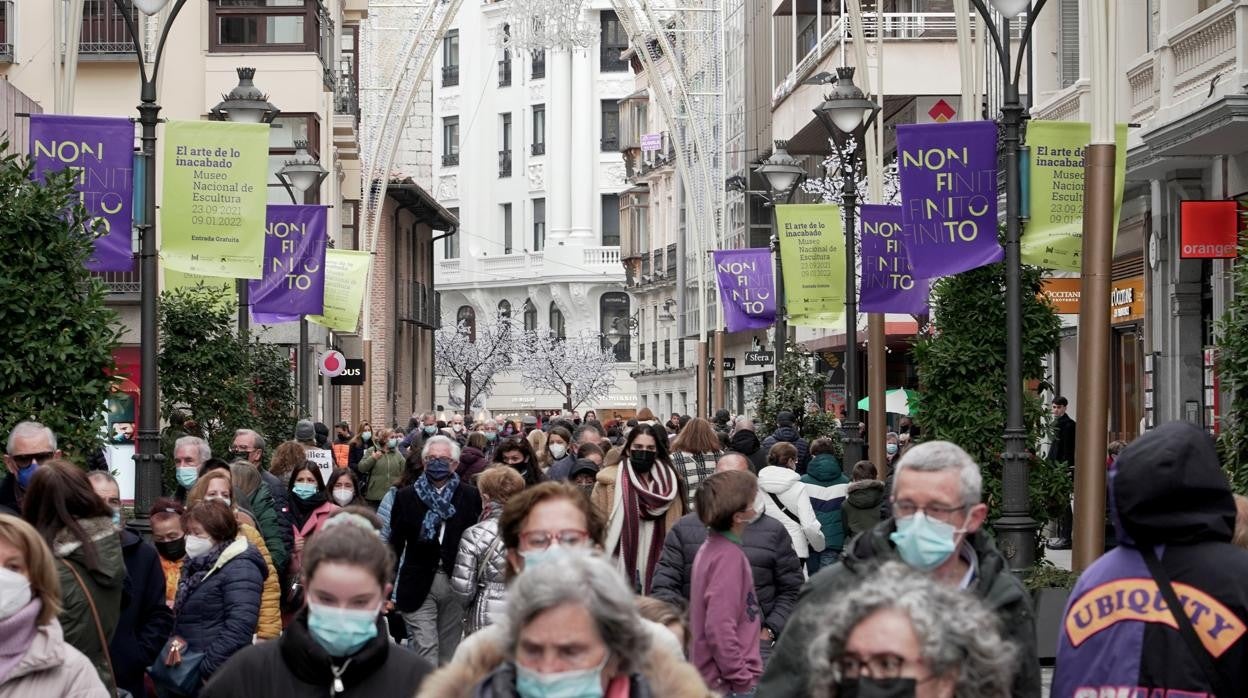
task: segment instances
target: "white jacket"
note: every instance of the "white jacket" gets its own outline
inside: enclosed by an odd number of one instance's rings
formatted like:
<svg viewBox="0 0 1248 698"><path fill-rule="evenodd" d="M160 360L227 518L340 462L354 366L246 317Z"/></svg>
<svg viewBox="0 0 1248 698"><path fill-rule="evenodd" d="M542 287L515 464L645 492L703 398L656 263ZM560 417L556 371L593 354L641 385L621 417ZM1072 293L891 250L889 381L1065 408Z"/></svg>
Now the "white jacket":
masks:
<svg viewBox="0 0 1248 698"><path fill-rule="evenodd" d="M761 469L758 474L761 499L765 503L764 514L777 520L784 525L790 535L796 555L802 559L809 558L811 551L820 552L825 548L825 540L820 523L816 517L807 489L810 485L800 482L800 476L793 470L779 466L768 466ZM776 505L775 499L779 500L783 510Z"/></svg>

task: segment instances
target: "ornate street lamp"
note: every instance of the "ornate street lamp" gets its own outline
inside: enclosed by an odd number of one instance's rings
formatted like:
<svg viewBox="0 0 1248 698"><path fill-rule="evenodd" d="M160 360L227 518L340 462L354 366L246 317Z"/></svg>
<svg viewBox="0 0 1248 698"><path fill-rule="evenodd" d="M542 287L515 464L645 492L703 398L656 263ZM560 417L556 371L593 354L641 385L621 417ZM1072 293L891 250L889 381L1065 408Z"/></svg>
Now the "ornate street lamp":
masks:
<svg viewBox="0 0 1248 698"><path fill-rule="evenodd" d="M786 203L791 201L799 183L807 174L802 164L804 159L796 158L787 153L787 141L775 141L773 153L755 168L755 172L765 178L771 193L769 201L772 211L772 234L770 240L770 246L775 256L776 272L775 276L776 296L775 353L774 369L776 385L780 383L780 367L784 355L787 336L787 314L785 304L784 280L782 263L779 251L779 235L775 212L775 205L782 201Z"/></svg>

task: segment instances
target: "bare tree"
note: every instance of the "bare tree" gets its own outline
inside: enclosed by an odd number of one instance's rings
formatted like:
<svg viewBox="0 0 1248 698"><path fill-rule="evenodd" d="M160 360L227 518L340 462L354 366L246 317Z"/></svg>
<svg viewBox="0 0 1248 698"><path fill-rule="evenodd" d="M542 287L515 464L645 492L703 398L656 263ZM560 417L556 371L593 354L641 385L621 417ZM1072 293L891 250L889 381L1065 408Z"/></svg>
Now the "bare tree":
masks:
<svg viewBox="0 0 1248 698"><path fill-rule="evenodd" d="M516 347L517 333L510 319L499 317L477 325L474 338L472 330L466 322L462 322L454 329L442 328L435 331L435 344L434 359L436 374L456 381L463 386L463 407L469 411L477 400L487 398L493 393L497 374L510 368Z"/></svg>
<svg viewBox="0 0 1248 698"><path fill-rule="evenodd" d="M546 331L526 331L521 346L519 366L525 388L554 392L564 396L564 409L573 410L586 402L604 399L615 385L614 369L616 361L612 350L604 349L601 335L587 334L561 339Z"/></svg>

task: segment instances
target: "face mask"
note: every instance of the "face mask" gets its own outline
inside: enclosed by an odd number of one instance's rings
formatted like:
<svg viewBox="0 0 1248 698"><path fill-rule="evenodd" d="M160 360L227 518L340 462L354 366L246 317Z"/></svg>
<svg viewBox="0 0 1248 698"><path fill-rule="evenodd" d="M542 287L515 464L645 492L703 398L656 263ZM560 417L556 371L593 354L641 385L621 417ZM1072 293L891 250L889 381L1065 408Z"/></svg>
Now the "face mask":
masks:
<svg viewBox="0 0 1248 698"><path fill-rule="evenodd" d="M249 461L249 454L236 451L230 451L228 455L231 462L236 461Z"/></svg>
<svg viewBox="0 0 1248 698"><path fill-rule="evenodd" d="M19 485L23 490L27 489L34 474L39 465L37 462L33 462L28 465L18 470L17 479Z"/></svg>
<svg viewBox="0 0 1248 698"><path fill-rule="evenodd" d="M371 441L372 437L371 431L366 431L361 434L362 441L367 442Z"/></svg>
<svg viewBox="0 0 1248 698"><path fill-rule="evenodd" d="M497 432L484 432L484 435L488 443L489 442L494 442L497 437Z"/></svg>
<svg viewBox="0 0 1248 698"><path fill-rule="evenodd" d="M309 483L297 483L292 487L292 492L302 500L306 500L317 494L317 489L316 485Z"/></svg>
<svg viewBox="0 0 1248 698"><path fill-rule="evenodd" d="M185 489L190 489L194 485L198 478L198 473L197 468L190 466L176 468L175 474L178 484Z"/></svg>
<svg viewBox="0 0 1248 698"><path fill-rule="evenodd" d="M112 515L111 517L114 528L118 529L122 529L122 513L120 508L112 509Z"/></svg>
<svg viewBox="0 0 1248 698"><path fill-rule="evenodd" d="M164 559L172 561L180 561L186 554L186 543L185 538L180 538L175 540L163 542L155 542L154 545L157 550Z"/></svg>
<svg viewBox="0 0 1248 698"><path fill-rule="evenodd" d="M7 619L30 603L32 596L29 579L23 575L6 568L0 568L0 620Z"/></svg>
<svg viewBox="0 0 1248 698"><path fill-rule="evenodd" d="M212 539L191 534L184 537L185 545L185 552L187 557L193 559L201 556L209 552L213 546Z"/></svg>
<svg viewBox="0 0 1248 698"><path fill-rule="evenodd" d="M562 458L566 453L566 446L562 444L551 444L549 447L550 454L556 459Z"/></svg>
<svg viewBox="0 0 1248 698"><path fill-rule="evenodd" d="M451 473L450 465L451 461L445 458L434 458L425 462L425 474L432 482L441 482L447 479Z"/></svg>
<svg viewBox="0 0 1248 698"><path fill-rule="evenodd" d="M520 665L516 664L516 692L522 698L600 698L603 694L601 674L606 664L606 658L594 668L546 674L539 673Z"/></svg>
<svg viewBox="0 0 1248 698"><path fill-rule="evenodd" d="M387 441L387 446L391 449L397 449L400 443L400 439L396 438L392 438Z"/></svg>
<svg viewBox="0 0 1248 698"><path fill-rule="evenodd" d="M354 500L355 494L354 490L340 489L335 489L332 494L334 501L341 506L347 506Z"/></svg>
<svg viewBox="0 0 1248 698"><path fill-rule="evenodd" d="M886 445L886 450L887 454L892 455L896 454L898 450L898 445L894 443L890 443Z"/></svg>
<svg viewBox="0 0 1248 698"><path fill-rule="evenodd" d="M204 497L205 501L216 501L220 502L226 506L230 508L231 502L230 498L221 496L213 496L209 497Z"/></svg>
<svg viewBox="0 0 1248 698"><path fill-rule="evenodd" d="M429 435L434 435L437 431L437 425L427 425L423 427L424 434Z"/></svg>
<svg viewBox="0 0 1248 698"><path fill-rule="evenodd" d="M950 524L928 517L922 512L917 512L914 516L897 520L897 530L889 536L902 559L910 566L925 572L933 570L947 560L956 550L955 537L960 531Z"/></svg>
<svg viewBox="0 0 1248 698"><path fill-rule="evenodd" d="M463 424L454 424L453 426L453 430L457 433L461 432L465 429L464 428Z"/></svg>
<svg viewBox="0 0 1248 698"><path fill-rule="evenodd" d="M353 654L377 636L377 620L379 609L352 609L338 608L308 603L308 628L315 640L333 657L345 657Z"/></svg>
<svg viewBox="0 0 1248 698"><path fill-rule="evenodd" d="M538 549L519 552L525 564L524 569L530 569L542 566L553 560L557 559L568 553L562 546L553 542L545 549Z"/></svg>
<svg viewBox="0 0 1248 698"><path fill-rule="evenodd" d="M836 684L836 695L840 698L913 698L916 694L917 682L913 679L908 678L878 679L869 678L846 679Z"/></svg>
<svg viewBox="0 0 1248 698"><path fill-rule="evenodd" d="M648 473L652 468L656 459L656 452L652 451L636 450L631 450L629 456L629 462L634 471L640 474Z"/></svg>

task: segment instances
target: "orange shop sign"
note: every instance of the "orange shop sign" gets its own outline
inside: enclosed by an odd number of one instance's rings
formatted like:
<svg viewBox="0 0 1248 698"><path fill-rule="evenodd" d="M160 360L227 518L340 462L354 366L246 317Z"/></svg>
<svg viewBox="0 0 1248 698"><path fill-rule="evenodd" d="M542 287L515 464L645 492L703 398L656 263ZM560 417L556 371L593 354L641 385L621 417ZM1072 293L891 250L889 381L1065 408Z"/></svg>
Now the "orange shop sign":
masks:
<svg viewBox="0 0 1248 698"><path fill-rule="evenodd" d="M1144 318L1145 307L1144 281L1141 275L1111 282L1110 324L1119 324L1138 321ZM1078 314L1080 310L1080 278L1044 278L1042 282L1042 292L1056 309L1059 314Z"/></svg>
<svg viewBox="0 0 1248 698"><path fill-rule="evenodd" d="M1049 301L1056 309L1059 314L1078 314L1080 310L1081 279L1077 277L1069 278L1055 278L1050 277L1042 279L1042 294L1048 297Z"/></svg>

